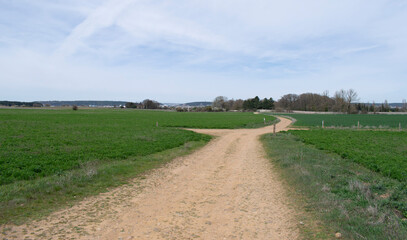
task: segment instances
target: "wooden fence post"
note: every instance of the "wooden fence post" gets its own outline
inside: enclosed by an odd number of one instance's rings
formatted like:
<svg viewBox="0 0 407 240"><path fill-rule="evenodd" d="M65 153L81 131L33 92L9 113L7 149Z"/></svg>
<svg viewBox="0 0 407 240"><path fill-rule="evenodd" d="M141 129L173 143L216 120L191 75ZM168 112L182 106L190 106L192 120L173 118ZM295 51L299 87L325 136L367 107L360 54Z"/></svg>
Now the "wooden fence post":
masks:
<svg viewBox="0 0 407 240"><path fill-rule="evenodd" d="M322 128L324 128L324 120L322 120Z"/></svg>
<svg viewBox="0 0 407 240"><path fill-rule="evenodd" d="M357 129L358 128L359 130L360 126L360 122L358 121Z"/></svg>
<svg viewBox="0 0 407 240"><path fill-rule="evenodd" d="M399 123L399 131L401 131L402 130L401 123L400 121Z"/></svg>
<svg viewBox="0 0 407 240"><path fill-rule="evenodd" d="M158 127L158 120L156 123L156 127Z"/></svg>

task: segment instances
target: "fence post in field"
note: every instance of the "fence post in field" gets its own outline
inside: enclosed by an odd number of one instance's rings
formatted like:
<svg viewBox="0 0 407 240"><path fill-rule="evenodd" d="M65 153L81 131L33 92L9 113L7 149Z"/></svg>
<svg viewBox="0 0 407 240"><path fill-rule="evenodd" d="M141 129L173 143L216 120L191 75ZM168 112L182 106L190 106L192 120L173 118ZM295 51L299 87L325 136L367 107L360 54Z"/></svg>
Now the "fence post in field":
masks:
<svg viewBox="0 0 407 240"><path fill-rule="evenodd" d="M266 118L264 118L264 124L266 124Z"/></svg>
<svg viewBox="0 0 407 240"><path fill-rule="evenodd" d="M274 123L273 126L273 135L277 134L276 133L276 123Z"/></svg>
<svg viewBox="0 0 407 240"><path fill-rule="evenodd" d="M156 127L158 127L158 120L156 123Z"/></svg>
<svg viewBox="0 0 407 240"><path fill-rule="evenodd" d="M400 121L399 123L399 131L401 131L402 130L401 123Z"/></svg>
<svg viewBox="0 0 407 240"><path fill-rule="evenodd" d="M322 128L324 128L324 120L322 120Z"/></svg>
<svg viewBox="0 0 407 240"><path fill-rule="evenodd" d="M360 126L360 122L358 121L357 129L358 128L359 130Z"/></svg>

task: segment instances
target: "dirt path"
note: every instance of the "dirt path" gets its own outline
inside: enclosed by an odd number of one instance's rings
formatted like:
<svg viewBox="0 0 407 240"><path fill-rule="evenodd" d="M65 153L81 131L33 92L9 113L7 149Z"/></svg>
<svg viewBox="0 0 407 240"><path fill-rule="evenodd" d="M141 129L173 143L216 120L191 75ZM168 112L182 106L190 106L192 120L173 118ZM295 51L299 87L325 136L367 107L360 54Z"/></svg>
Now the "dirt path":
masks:
<svg viewBox="0 0 407 240"><path fill-rule="evenodd" d="M198 132L218 136L205 147L188 156L176 159L165 167L155 170L143 180L135 180L130 184L85 200L71 208L56 213L44 220L21 226L13 226L6 237L10 239L89 239L231 239L296 239L298 235L297 223L294 218L294 210L290 208L283 186L276 178L258 139L264 133L272 132L272 126L259 129L219 130L194 130ZM277 125L277 131L285 129L292 121L282 118Z"/></svg>

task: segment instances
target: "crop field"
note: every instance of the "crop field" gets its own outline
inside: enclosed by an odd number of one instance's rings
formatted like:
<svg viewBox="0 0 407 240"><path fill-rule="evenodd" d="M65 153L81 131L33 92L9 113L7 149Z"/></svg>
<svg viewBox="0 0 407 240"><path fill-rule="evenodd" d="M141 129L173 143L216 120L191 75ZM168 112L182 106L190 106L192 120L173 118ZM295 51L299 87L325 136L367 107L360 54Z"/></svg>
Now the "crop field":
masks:
<svg viewBox="0 0 407 240"><path fill-rule="evenodd" d="M129 178L154 167L160 162L167 161L177 156L168 151L174 150L179 155L188 153L191 149L201 146L210 140L210 136L176 128L177 127L204 128L246 128L264 126L263 117L270 121L276 118L252 113L186 113L116 109L80 109L76 111L65 109L46 110L42 109L0 109L0 219L7 220L11 215L18 214L17 208L24 205L24 215L28 210L30 203L48 195L56 202L63 202L67 194L71 197L93 191L99 192L99 188L113 186L122 181L121 175ZM98 185L98 189L87 189L87 185ZM91 183L96 180L100 182Z"/></svg>
<svg viewBox="0 0 407 240"><path fill-rule="evenodd" d="M365 114L281 114L284 115L289 116L297 120L294 124L294 126L300 126L321 127L323 120L325 127L357 127L359 121L361 128L398 128L400 123L401 123L402 128L407 129L407 115L383 115L375 114L377 115Z"/></svg>
<svg viewBox="0 0 407 240"><path fill-rule="evenodd" d="M350 159L372 170L401 181L407 181L407 132L383 131L376 131L338 130L330 130L290 131L290 133L300 137L306 143L314 145L319 149L326 150L336 153L344 158Z"/></svg>
<svg viewBox="0 0 407 240"><path fill-rule="evenodd" d="M85 163L91 161L105 161L123 159L136 156L143 156L180 146L187 142L194 141L208 141L211 137L184 130L168 127L217 128L234 128L252 126L263 122L263 116L246 113L184 113L149 111L83 110L78 111L66 110L7 110L1 109L0 114L0 185L11 183L20 180L28 180L60 173L67 170L78 168ZM158 121L159 127L155 127Z"/></svg>
<svg viewBox="0 0 407 240"><path fill-rule="evenodd" d="M164 115L160 112L151 112L157 114L157 118L162 118L157 121L162 122L161 126L172 127L199 128L222 129L250 128L261 127L265 125L263 121L265 117L268 123L269 123L275 120L275 117L254 114L252 113L233 113L227 112L223 113L209 112L190 112L192 113L185 112L177 113L173 112L169 112Z"/></svg>

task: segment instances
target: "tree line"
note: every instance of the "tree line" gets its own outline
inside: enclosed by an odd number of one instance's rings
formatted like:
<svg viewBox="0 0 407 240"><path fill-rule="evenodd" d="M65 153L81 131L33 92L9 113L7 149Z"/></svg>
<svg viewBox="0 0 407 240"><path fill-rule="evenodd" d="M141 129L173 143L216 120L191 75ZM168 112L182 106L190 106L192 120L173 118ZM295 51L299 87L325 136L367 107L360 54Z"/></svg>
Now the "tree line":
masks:
<svg viewBox="0 0 407 240"><path fill-rule="evenodd" d="M145 109L159 109L160 107L160 103L156 102L158 101L147 99L146 99L141 102L127 102L125 105L126 108L130 108Z"/></svg>
<svg viewBox="0 0 407 240"><path fill-rule="evenodd" d="M25 107L43 107L43 104L39 102L29 102L11 101L0 101L0 106L6 106L10 107L12 106Z"/></svg>
<svg viewBox="0 0 407 240"><path fill-rule="evenodd" d="M383 112L398 111L407 111L407 104L405 99L400 107L391 108L387 101L381 104L371 103L359 103L359 98L357 93L354 89L344 90L342 89L335 92L331 98L326 90L323 94L311 93L304 93L299 95L295 94L287 94L281 97L276 103L276 110L280 111L284 110L289 111L297 110L302 111L337 112L341 112L350 114L355 113Z"/></svg>
<svg viewBox="0 0 407 240"><path fill-rule="evenodd" d="M341 89L330 96L328 91L323 92L322 94L314 93L292 94L292 93L282 96L278 101L274 101L273 97L261 99L257 96L243 100L244 99L229 99L224 96L219 96L214 99L211 106L202 106L166 107L160 106L160 103L147 99L139 103L126 103L125 108L152 109L164 109L173 110L181 112L187 111L200 112L237 111L255 111L261 109L278 111L285 111L289 112L294 111L338 112L341 112L350 114L355 113L381 112L398 111L407 111L407 104L405 99L399 108L390 108L390 107L386 100L383 104L367 103L359 103L359 98L357 92L352 89L347 90Z"/></svg>
<svg viewBox="0 0 407 240"><path fill-rule="evenodd" d="M219 109L227 111L232 110L248 110L269 109L274 109L274 101L271 97L270 99L265 98L261 100L258 96L244 100L240 99L234 100L235 99L228 100L228 98L224 96L219 96L214 99L212 106L213 110L219 110Z"/></svg>
<svg viewBox="0 0 407 240"><path fill-rule="evenodd" d="M295 94L287 94L283 96L276 102L270 97L269 99L265 98L261 100L258 96L244 100L239 99L237 100L227 100L227 98L223 96L216 97L213 102L213 107L216 109L222 109L226 111L231 110L247 110L249 111L261 109L284 111L291 111L295 110L304 111L325 111L346 112L351 113L357 110L354 104L358 99L357 93L352 89L347 90L340 90L336 92L333 97L330 97L327 91L322 94L312 93L304 93L299 95Z"/></svg>
<svg viewBox="0 0 407 240"><path fill-rule="evenodd" d="M355 90L351 89L347 90L340 89L342 90L336 91L333 97L329 97L329 94L326 90L323 94L311 93L304 93L299 95L295 94L286 94L280 98L276 105L278 109L290 111L294 110L305 111L316 111L325 112L329 111L336 112L343 112L352 113L357 110L354 103L359 100L358 95Z"/></svg>
<svg viewBox="0 0 407 240"><path fill-rule="evenodd" d="M260 109L269 109L277 111L305 111L328 112L341 112L350 114L355 113L381 112L400 111L407 111L407 103L405 99L400 107L391 108L386 100L383 104L367 103L359 103L359 98L357 92L352 89L346 90L342 89L335 92L333 96L329 96L329 92L326 91L321 94L316 93L290 94L283 95L276 103L271 96L269 99L265 98L261 100L258 96L244 100L240 99L236 100L227 100L225 96L220 96L214 99L212 107L215 109L221 109L225 111L233 110L246 111L252 111Z"/></svg>
<svg viewBox="0 0 407 240"><path fill-rule="evenodd" d="M281 111L305 111L328 112L359 113L400 111L407 112L407 104L406 99L396 107L391 108L387 101L381 104L371 103L360 103L357 92L353 89L345 90L342 89L335 92L333 96L329 96L329 92L326 91L321 94L315 93L294 94L292 93L282 96L278 101L274 101L273 97L261 99L257 96L243 100L244 99L229 99L224 96L219 96L214 99L211 106L184 106L172 107L164 106L154 100L146 99L141 102L129 102L119 106L123 108L150 109L160 109L180 111L212 112L215 111L255 111L259 109ZM43 104L39 102L32 102L0 101L0 105L7 106L38 107L43 107Z"/></svg>

